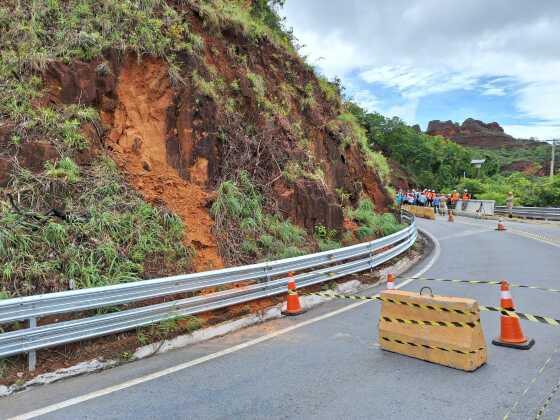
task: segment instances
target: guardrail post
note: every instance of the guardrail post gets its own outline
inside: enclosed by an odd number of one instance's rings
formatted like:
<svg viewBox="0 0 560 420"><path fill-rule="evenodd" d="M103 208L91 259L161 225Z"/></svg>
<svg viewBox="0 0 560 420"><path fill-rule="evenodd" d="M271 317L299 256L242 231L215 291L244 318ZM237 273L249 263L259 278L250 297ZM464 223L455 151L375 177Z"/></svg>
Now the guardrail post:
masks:
<svg viewBox="0 0 560 420"><path fill-rule="evenodd" d="M264 268L266 280L266 282L265 291L268 287L268 285L271 280L271 276L269 272L269 265L267 262Z"/></svg>
<svg viewBox="0 0 560 420"><path fill-rule="evenodd" d="M374 266L374 251L373 244L374 243L370 242L369 247L370 250L369 257L370 272L373 272Z"/></svg>
<svg viewBox="0 0 560 420"><path fill-rule="evenodd" d="M37 362L37 358L36 351L32 351L28 352L28 370L31 372L35 371ZM31 329L33 329L37 327L37 319L33 317L34 318L29 318L28 322L30 330Z"/></svg>

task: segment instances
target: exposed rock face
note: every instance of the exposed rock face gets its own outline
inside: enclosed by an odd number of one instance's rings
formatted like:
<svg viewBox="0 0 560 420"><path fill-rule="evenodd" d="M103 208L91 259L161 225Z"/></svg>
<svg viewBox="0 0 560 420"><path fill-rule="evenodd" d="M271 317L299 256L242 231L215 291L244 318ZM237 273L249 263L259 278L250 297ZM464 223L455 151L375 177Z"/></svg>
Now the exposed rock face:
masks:
<svg viewBox="0 0 560 420"><path fill-rule="evenodd" d="M506 148L535 145L540 143L529 140L523 140L517 139L505 133L503 129L497 122L485 123L479 120L468 118L461 125L451 121L443 121L435 120L430 122L427 129L426 134L433 135L440 135L464 146L486 148Z"/></svg>

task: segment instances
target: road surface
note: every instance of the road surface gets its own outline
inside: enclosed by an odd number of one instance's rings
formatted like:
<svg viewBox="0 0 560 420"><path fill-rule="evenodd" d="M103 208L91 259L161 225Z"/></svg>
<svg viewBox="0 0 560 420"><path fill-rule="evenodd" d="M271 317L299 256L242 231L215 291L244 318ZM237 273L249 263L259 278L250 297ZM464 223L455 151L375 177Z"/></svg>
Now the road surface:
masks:
<svg viewBox="0 0 560 420"><path fill-rule="evenodd" d="M525 335L536 340L536 344L529 352L493 346L490 342L498 333L498 315L483 311L481 319L488 347L488 363L471 374L380 350L377 344L376 324L379 314L379 303L335 300L327 303L299 317L279 319L200 344L106 371L37 388L0 400L0 419L25 414L46 419L235 419L267 418L378 419L533 419L550 397L542 419L557 419L560 414L560 392L551 394L560 379L560 328L522 321ZM495 222L458 218L456 222L419 220L419 225L438 240L441 252L433 258L423 277L488 280L506 279L514 283L556 288L560 286L560 229L559 225L508 223L508 232L495 232ZM560 294L526 289L512 289L518 311L560 317ZM482 305L499 306L498 286L430 283L433 293L476 298ZM429 282L415 280L403 288L416 291ZM416 267L409 276L423 267Z"/></svg>

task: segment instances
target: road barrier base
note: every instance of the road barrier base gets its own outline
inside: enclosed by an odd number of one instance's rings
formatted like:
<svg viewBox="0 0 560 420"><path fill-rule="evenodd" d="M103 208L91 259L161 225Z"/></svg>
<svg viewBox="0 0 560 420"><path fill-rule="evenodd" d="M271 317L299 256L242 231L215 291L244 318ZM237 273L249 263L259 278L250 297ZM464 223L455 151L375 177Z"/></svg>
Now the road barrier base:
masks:
<svg viewBox="0 0 560 420"><path fill-rule="evenodd" d="M378 326L379 342L381 349L409 356L465 371L475 371L487 361L487 350L480 322L480 315L478 303L472 299L441 296L430 296L402 290L387 290L381 293L382 308Z"/></svg>
<svg viewBox="0 0 560 420"><path fill-rule="evenodd" d="M496 339L492 340L492 344L499 346L506 347L523 350L528 350L532 348L535 343L535 339L531 339L523 343L513 343L500 341L497 337Z"/></svg>

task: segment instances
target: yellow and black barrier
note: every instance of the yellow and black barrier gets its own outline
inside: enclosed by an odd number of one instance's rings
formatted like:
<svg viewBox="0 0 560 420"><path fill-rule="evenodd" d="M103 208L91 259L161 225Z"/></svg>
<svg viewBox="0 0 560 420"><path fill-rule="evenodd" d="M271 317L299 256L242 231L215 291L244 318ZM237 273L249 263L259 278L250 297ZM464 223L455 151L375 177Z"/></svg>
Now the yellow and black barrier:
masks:
<svg viewBox="0 0 560 420"><path fill-rule="evenodd" d="M418 217L426 218L428 219L435 220L436 216L435 217L435 212L433 207L426 207L410 205L402 205L401 208L406 211L413 214Z"/></svg>
<svg viewBox="0 0 560 420"><path fill-rule="evenodd" d="M480 313L478 309L478 303L472 299L442 296L428 296L409 291L395 290L386 290L381 293L382 303L378 327L379 344L382 349L467 371L475 370L486 362L487 358L486 346L482 329L480 323Z"/></svg>

